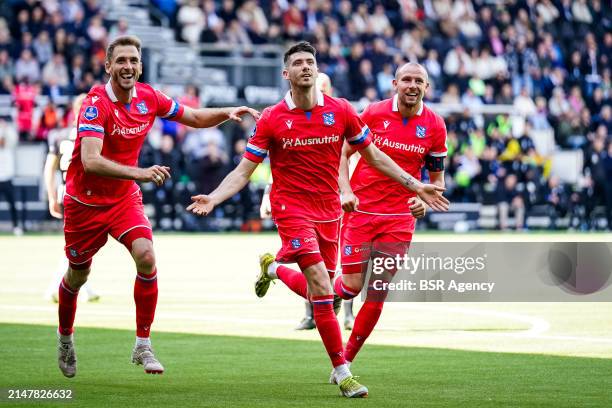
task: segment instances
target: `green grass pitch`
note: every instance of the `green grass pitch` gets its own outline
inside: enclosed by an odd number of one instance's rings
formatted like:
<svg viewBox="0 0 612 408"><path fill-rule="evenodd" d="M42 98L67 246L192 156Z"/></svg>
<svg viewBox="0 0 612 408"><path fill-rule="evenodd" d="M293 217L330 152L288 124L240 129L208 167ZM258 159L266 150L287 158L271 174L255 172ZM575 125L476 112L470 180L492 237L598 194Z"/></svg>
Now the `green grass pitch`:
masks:
<svg viewBox="0 0 612 408"><path fill-rule="evenodd" d="M56 345L57 306L42 297L62 256L63 239L61 235L0 236L0 392L9 388L73 388L75 396L74 402L0 402L0 406L123 407L328 407L339 406L404 407L612 407L612 303L387 303L378 324L351 370L371 390L368 400L348 400L339 396L337 387L326 384L331 366L316 331L293 331L303 312L303 302L281 284L273 285L264 299L257 299L252 291L259 253L278 250L279 242L275 234L156 234L155 245L159 276L160 294L152 335L155 352L167 370L163 376L148 375L129 361L134 341L133 264L125 248L111 240L95 257L90 281L102 297L100 303L87 303L80 297L76 320L76 342L79 366L77 377L66 380L57 368ZM590 240L611 242L612 234L529 234L525 235L471 234L460 236L463 240ZM416 238L447 243L458 235L418 234Z"/></svg>
<svg viewBox="0 0 612 408"><path fill-rule="evenodd" d="M612 402L610 388L611 360L503 353L471 352L453 350L383 346L367 346L356 361L353 370L370 389L371 396L366 400L350 402L339 396L337 387L326 383L330 368L321 344L309 341L164 333L154 335L157 353L167 369L164 375L147 375L138 367L129 362L133 336L132 331L84 328L78 330L77 347L79 370L75 379L65 379L55 364L55 327L47 326L1 324L0 329L2 344L2 367L0 383L4 387L74 389L73 404L46 402L44 406L115 407L314 407L318 406L427 407L609 407ZM22 402L15 406L25 406L30 404Z"/></svg>

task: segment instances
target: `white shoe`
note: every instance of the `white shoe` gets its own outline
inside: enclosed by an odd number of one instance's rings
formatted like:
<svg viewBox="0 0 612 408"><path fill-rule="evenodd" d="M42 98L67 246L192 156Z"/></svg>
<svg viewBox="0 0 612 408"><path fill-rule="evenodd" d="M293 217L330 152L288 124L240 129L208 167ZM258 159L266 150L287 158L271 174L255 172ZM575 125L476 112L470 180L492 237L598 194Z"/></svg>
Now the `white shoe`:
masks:
<svg viewBox="0 0 612 408"><path fill-rule="evenodd" d="M156 359L153 353L151 346L145 345L134 347L132 355L132 363L138 365L142 365L146 373L153 374L163 374L164 368L160 362Z"/></svg>
<svg viewBox="0 0 612 408"><path fill-rule="evenodd" d="M71 378L76 375L77 365L77 361L76 354L73 342L65 343L61 342L58 338L58 365L64 376Z"/></svg>
<svg viewBox="0 0 612 408"><path fill-rule="evenodd" d="M337 382L335 374L335 370L336 369L332 368L328 382L333 385L337 385Z"/></svg>
<svg viewBox="0 0 612 408"><path fill-rule="evenodd" d="M335 374L335 370L336 369L332 368L328 382L333 385L338 385L338 383ZM351 362L346 361L348 362L346 363L350 370Z"/></svg>

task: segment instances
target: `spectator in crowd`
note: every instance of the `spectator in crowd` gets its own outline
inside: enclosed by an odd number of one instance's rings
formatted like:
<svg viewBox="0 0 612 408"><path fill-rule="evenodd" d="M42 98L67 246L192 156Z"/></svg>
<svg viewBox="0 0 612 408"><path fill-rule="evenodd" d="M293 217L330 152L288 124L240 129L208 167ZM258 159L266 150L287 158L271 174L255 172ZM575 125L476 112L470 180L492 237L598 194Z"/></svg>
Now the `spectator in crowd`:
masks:
<svg viewBox="0 0 612 408"><path fill-rule="evenodd" d="M201 33L205 26L205 16L203 10L198 5L198 0L189 0L184 3L179 10L177 16L177 20L181 28L181 36L183 40L193 45L197 44L200 37Z"/></svg>
<svg viewBox="0 0 612 408"><path fill-rule="evenodd" d="M16 157L15 149L18 140L17 133L12 124L10 117L0 117L0 196L3 196L4 200L8 202L13 228L14 235L22 235L23 231L19 225L17 212L15 202L15 194L13 184L13 180L15 176Z"/></svg>
<svg viewBox="0 0 612 408"><path fill-rule="evenodd" d="M516 175L512 173L506 176L502 184L499 185L498 196L498 201L499 221L500 229L505 230L509 229L509 216L511 210L514 216L514 227L518 230L523 229L525 216L525 203L522 194L523 187L518 183L518 179Z"/></svg>
<svg viewBox="0 0 612 408"><path fill-rule="evenodd" d="M49 35L48 31L42 30L33 42L32 46L37 60L42 65L46 64L52 58L53 54L53 47Z"/></svg>
<svg viewBox="0 0 612 408"><path fill-rule="evenodd" d="M17 61L15 65L15 75L18 81L26 80L30 83L34 83L40 80L40 67L38 62L33 58L32 52L28 47L21 52L20 58Z"/></svg>
<svg viewBox="0 0 612 408"><path fill-rule="evenodd" d="M0 49L0 79L12 78L14 70L14 65L7 50L5 49Z"/></svg>
<svg viewBox="0 0 612 408"><path fill-rule="evenodd" d="M69 80L68 69L64 61L64 58L62 54L54 54L52 59L44 66L42 73L42 78L43 84L48 85L52 82L63 88L69 87Z"/></svg>
<svg viewBox="0 0 612 408"><path fill-rule="evenodd" d="M130 30L128 21L124 18L120 18L117 23L112 26L109 32L108 40L111 41L118 37L128 35L130 34Z"/></svg>
<svg viewBox="0 0 612 408"><path fill-rule="evenodd" d="M17 108L17 125L20 141L31 141L33 138L33 118L32 118L36 102L36 98L39 93L38 87L29 83L27 76L23 81L19 83L14 87L13 96L14 101Z"/></svg>

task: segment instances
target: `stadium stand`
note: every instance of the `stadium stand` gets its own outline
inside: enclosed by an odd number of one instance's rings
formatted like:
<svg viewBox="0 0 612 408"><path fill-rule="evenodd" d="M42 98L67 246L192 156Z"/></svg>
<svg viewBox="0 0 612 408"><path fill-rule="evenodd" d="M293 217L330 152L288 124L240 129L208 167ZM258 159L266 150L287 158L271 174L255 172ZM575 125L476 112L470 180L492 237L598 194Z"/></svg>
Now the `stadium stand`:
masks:
<svg viewBox="0 0 612 408"><path fill-rule="evenodd" d="M445 117L448 131L447 194L454 204L449 213L428 216L429 226L460 231L477 228L539 228L610 229L612 222L612 120L611 83L612 25L609 1L503 0L382 0L378 1L280 0L127 0L13 0L0 3L0 116L9 117L20 138L16 186L23 200L18 205L27 230L53 227L46 215L41 176L47 134L70 124L71 98L105 79L104 52L107 41L121 34L134 34L143 39L145 78L191 106L243 103L261 107L278 101L286 88L279 75L284 44L303 38L312 42L318 50L319 69L330 76L337 96L346 97L359 108L390 95L394 69L404 61L419 61L429 70L431 86L426 102ZM260 229L257 207L268 170L265 165L246 191L205 220L195 220L183 211L191 192L208 190L238 162L253 123L202 130L187 129L161 120L142 151L142 163L165 163L172 166L174 183L160 188L142 186L157 228L193 230ZM8 205L0 201L0 221L10 229Z"/></svg>

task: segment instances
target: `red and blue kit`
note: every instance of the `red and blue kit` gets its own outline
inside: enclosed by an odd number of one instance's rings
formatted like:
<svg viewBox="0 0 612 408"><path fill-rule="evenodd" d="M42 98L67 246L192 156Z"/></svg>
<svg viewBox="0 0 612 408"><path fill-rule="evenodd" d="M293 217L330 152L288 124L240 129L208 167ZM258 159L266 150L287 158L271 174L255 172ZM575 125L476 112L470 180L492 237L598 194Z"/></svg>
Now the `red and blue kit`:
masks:
<svg viewBox="0 0 612 408"><path fill-rule="evenodd" d="M376 252L393 256L405 253L415 228L415 220L410 213L408 200L416 195L397 182L385 176L361 158L351 178L351 186L359 201L358 211L345 215L342 236L342 257L343 273L352 273L361 272L361 264L366 262L370 257L372 249ZM446 141L446 129L443 119L422 103L420 109L413 118L404 118L399 111L397 96L371 105L361 114L362 121L371 129L373 141L378 148L384 152L409 174L420 180L423 166L430 171L443 171L443 161L447 154Z"/></svg>
<svg viewBox="0 0 612 408"><path fill-rule="evenodd" d="M270 196L273 217L277 225L283 244L276 258L281 262L294 262L297 255L320 252L328 269L335 269L341 211L338 182L338 171L342 147L345 140L358 151L366 147L371 143L370 131L346 100L327 96L317 90L317 103L311 111L305 111L296 107L289 91L281 102L264 110L255 130L248 142L244 158L260 164L269 153L273 180Z"/></svg>
<svg viewBox="0 0 612 408"><path fill-rule="evenodd" d="M130 104L122 104L115 95L110 82L106 84L93 87L83 102L79 115L77 129L77 137L71 163L68 169L66 179L66 194L64 198L66 253L71 263L76 264L87 262L106 243L108 233L120 241L129 231L146 228L145 235L150 237L150 223L144 214L140 190L135 181L107 177L85 172L81 158L81 142L84 137L93 137L101 139L103 143L101 155L105 158L126 166L137 166L139 154L148 132L152 127L156 117L177 120L183 115L184 108L168 96L146 84L136 82Z"/></svg>

